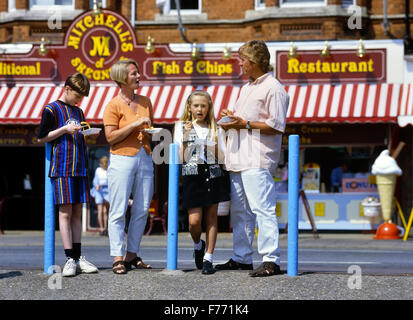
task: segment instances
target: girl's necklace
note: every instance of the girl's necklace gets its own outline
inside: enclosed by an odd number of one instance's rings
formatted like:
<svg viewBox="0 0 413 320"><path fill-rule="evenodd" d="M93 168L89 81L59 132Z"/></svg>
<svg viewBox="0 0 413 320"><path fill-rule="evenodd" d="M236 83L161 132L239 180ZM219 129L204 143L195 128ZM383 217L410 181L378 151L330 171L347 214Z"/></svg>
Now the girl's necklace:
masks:
<svg viewBox="0 0 413 320"><path fill-rule="evenodd" d="M133 98L131 99L129 99L126 97L121 93L118 95L126 102L129 107L131 103L131 102L135 100L135 93L133 94Z"/></svg>

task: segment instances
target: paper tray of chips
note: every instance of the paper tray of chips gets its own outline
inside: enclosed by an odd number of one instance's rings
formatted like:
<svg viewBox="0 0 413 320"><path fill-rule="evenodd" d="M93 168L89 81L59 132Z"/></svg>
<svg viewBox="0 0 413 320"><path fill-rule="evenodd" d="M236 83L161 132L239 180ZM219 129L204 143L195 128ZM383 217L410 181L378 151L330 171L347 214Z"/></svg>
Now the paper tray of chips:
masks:
<svg viewBox="0 0 413 320"><path fill-rule="evenodd" d="M160 133L159 132L163 129L161 128L146 128L148 129L144 129L144 131L150 134Z"/></svg>
<svg viewBox="0 0 413 320"><path fill-rule="evenodd" d="M90 129L82 130L81 133L85 136L99 134L102 129L100 128L88 128Z"/></svg>

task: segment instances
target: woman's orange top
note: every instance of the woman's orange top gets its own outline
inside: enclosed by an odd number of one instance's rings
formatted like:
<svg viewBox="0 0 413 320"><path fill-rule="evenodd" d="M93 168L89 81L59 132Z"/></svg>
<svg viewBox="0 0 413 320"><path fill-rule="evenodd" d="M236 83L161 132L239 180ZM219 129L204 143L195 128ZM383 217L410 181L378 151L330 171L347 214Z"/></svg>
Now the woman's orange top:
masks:
<svg viewBox="0 0 413 320"><path fill-rule="evenodd" d="M141 117L148 117L153 121L152 105L149 98L141 95L137 95L138 106L136 114L124 100L117 96L108 103L104 111L103 120L105 126L115 126L120 129L139 119ZM143 140L138 140L138 139L140 133L137 127L123 140L110 146L110 152L113 154L127 156L135 156L141 148L142 146L148 154L151 154L150 142L148 136L143 134Z"/></svg>

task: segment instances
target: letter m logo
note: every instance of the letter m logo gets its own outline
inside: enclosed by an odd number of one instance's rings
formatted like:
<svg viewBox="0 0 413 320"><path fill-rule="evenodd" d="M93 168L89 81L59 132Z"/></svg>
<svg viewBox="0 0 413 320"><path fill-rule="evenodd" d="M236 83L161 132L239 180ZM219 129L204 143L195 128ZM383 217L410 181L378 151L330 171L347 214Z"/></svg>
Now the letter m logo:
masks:
<svg viewBox="0 0 413 320"><path fill-rule="evenodd" d="M91 36L92 44L92 48L89 52L89 54L93 57L97 55L101 56L105 56L105 57L110 55L109 46L109 41L110 37Z"/></svg>

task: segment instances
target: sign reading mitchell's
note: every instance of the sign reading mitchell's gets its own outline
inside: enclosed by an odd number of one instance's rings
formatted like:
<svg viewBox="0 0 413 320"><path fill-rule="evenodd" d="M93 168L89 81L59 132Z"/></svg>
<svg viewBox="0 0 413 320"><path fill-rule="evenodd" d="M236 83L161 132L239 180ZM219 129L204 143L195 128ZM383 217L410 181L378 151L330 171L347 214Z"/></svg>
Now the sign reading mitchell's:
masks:
<svg viewBox="0 0 413 320"><path fill-rule="evenodd" d="M102 9L100 14L94 16L91 10L83 13L76 17L68 27L62 45L50 44L46 45L47 52L45 56L39 54L39 46L35 44L28 54L3 54L0 58L0 80L14 84L20 81L25 82L49 82L58 83L63 82L71 74L75 72L81 73L88 77L91 82L107 83L114 84L110 78L110 70L113 64L119 60L126 59L134 59L140 67L142 85L159 84L192 84L201 85L235 83L241 83L245 80L240 69L238 57L226 60L222 59L222 52L203 52L198 60L191 60L189 52L172 52L167 44L156 44L154 53L145 53L145 44L138 44L136 37L136 30L124 16L112 10Z"/></svg>

